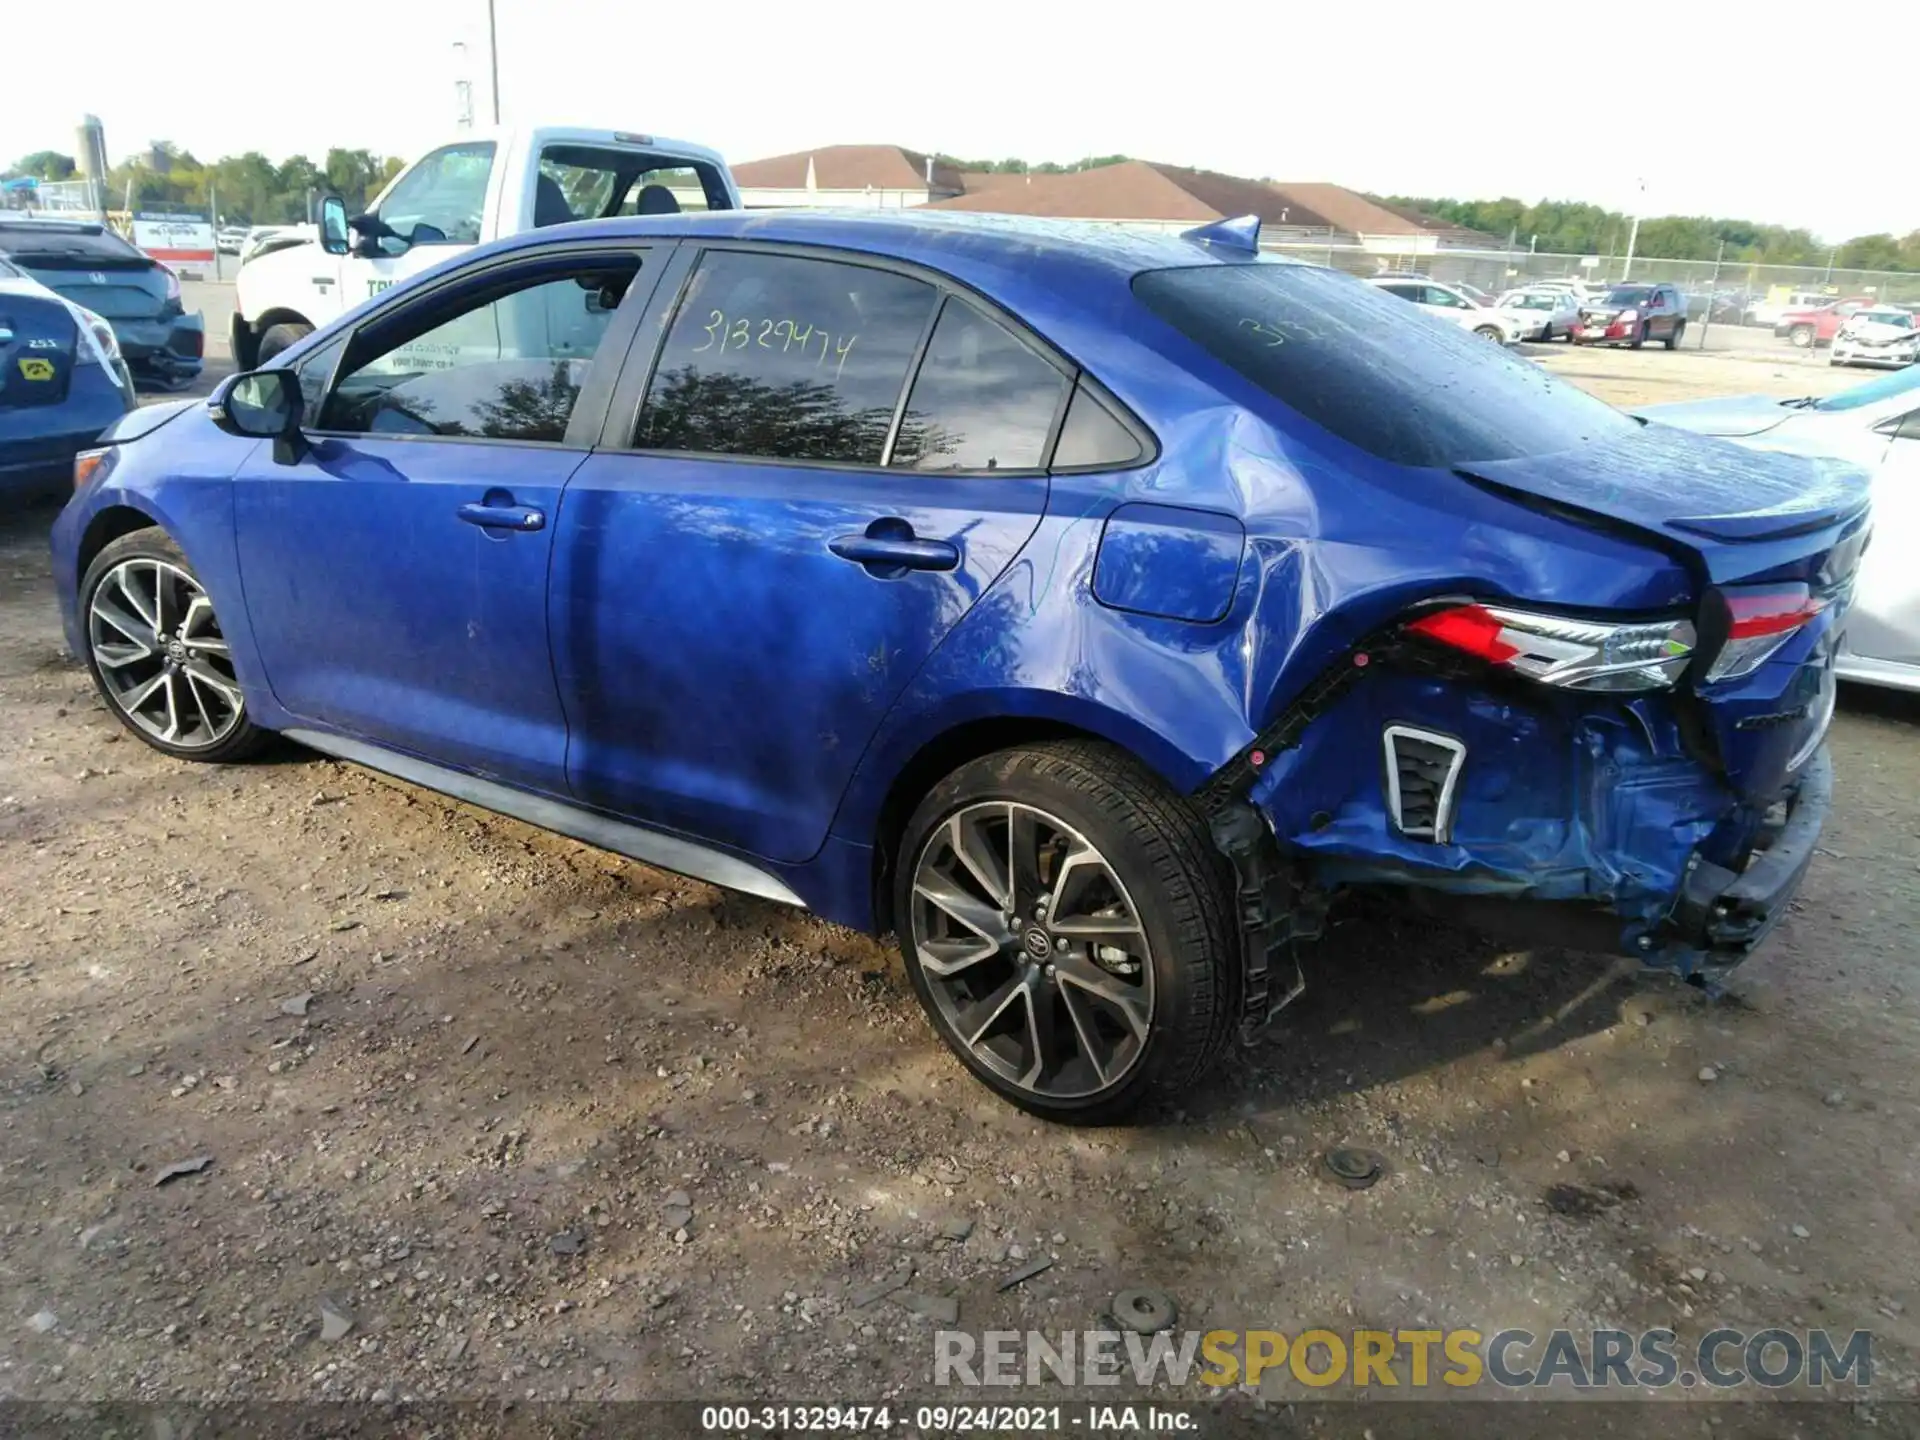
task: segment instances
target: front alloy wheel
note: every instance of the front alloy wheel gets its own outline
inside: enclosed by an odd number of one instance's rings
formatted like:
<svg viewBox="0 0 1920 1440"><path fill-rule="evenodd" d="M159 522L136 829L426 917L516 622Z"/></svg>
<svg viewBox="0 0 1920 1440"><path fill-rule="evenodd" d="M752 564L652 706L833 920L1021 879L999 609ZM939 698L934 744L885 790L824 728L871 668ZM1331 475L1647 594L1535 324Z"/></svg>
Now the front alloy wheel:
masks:
<svg viewBox="0 0 1920 1440"><path fill-rule="evenodd" d="M98 688L121 721L155 749L184 758L230 760L253 748L261 735L247 718L244 695L210 598L172 542L160 532L146 529L112 542L90 566L83 587L88 662Z"/></svg>

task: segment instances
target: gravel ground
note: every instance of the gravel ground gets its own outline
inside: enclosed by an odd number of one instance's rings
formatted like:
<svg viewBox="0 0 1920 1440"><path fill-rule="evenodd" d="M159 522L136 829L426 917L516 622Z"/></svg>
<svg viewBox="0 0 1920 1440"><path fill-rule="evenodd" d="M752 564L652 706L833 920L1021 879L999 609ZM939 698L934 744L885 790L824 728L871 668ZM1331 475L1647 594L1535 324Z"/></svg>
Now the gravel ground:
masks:
<svg viewBox="0 0 1920 1440"><path fill-rule="evenodd" d="M1186 1105L1131 1128L1084 1133L1041 1127L990 1099L935 1042L890 948L790 911L668 876L289 747L245 768L187 767L147 751L109 719L62 643L50 597L43 511L0 520L0 1055L0 1399L171 1401L730 1398L871 1402L928 1395L936 1311L951 1300L961 1329L1090 1329L1124 1286L1162 1287L1194 1328L1673 1326L1685 1340L1717 1325L1874 1331L1874 1386L1819 1404L1710 1403L1694 1390L1604 1422L1640 1434L1909 1434L1920 1299L1920 994L1913 968L1920 899L1920 706L1849 691L1833 732L1840 798L1804 892L1774 940L1718 1004L1631 965L1348 912L1307 958L1308 994ZM1770 388L1786 396L1849 381L1798 358L1554 350L1547 364L1616 401ZM1566 1433L1565 1406L1501 1407L1502 1426L1441 1403L1364 1413L1291 1385L1218 1403L1324 1434ZM1390 1173L1362 1193L1320 1179L1322 1152L1344 1143L1379 1150ZM863 1306L864 1287L910 1263L906 1288ZM1052 1267L1003 1292L1001 1278L1040 1256Z"/></svg>

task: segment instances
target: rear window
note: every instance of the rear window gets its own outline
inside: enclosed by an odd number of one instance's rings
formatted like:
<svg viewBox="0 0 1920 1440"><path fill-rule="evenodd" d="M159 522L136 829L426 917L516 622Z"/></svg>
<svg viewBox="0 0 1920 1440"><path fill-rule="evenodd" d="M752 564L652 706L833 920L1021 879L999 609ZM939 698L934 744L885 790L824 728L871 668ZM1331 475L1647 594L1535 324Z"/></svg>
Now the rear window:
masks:
<svg viewBox="0 0 1920 1440"><path fill-rule="evenodd" d="M0 249L18 263L31 265L37 259L123 263L131 259L143 259L139 251L111 232L0 225Z"/></svg>
<svg viewBox="0 0 1920 1440"><path fill-rule="evenodd" d="M1649 300L1655 293L1654 287L1646 286L1617 286L1610 291L1606 300L1607 305L1622 307L1639 305Z"/></svg>
<svg viewBox="0 0 1920 1440"><path fill-rule="evenodd" d="M1543 369L1447 320L1434 318L1371 285L1318 266L1256 262L1144 272L1133 279L1134 293L1148 309L1298 414L1379 458L1404 465L1443 467L1552 453L1632 430L1636 422Z"/></svg>

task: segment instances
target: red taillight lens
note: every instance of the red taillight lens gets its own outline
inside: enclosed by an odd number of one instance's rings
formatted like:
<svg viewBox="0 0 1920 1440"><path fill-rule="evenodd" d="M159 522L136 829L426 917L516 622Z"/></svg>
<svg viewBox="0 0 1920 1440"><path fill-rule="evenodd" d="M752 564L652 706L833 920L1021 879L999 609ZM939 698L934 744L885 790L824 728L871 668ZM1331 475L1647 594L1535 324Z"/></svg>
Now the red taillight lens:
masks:
<svg viewBox="0 0 1920 1440"><path fill-rule="evenodd" d="M1687 620L1621 621L1544 614L1503 606L1460 604L1430 611L1408 622L1407 631L1544 684L1573 689L1616 692L1669 688L1689 664L1695 639L1694 626Z"/></svg>
<svg viewBox="0 0 1920 1440"><path fill-rule="evenodd" d="M1742 677L1753 672L1785 644L1799 629L1823 611L1826 601L1813 596L1805 585L1793 585L1760 590L1730 590L1719 592L1728 614L1728 638L1705 675L1706 682Z"/></svg>
<svg viewBox="0 0 1920 1440"><path fill-rule="evenodd" d="M1520 652L1501 638L1502 622L1484 607L1468 605L1433 612L1413 622L1408 630L1497 664L1504 664Z"/></svg>

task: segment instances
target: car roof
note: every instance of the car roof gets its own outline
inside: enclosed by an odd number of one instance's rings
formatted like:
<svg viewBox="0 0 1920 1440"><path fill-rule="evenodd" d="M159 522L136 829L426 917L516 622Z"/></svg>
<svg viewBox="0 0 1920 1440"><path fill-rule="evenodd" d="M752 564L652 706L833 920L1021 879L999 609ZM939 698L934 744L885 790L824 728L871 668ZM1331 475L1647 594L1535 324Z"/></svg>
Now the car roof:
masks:
<svg viewBox="0 0 1920 1440"><path fill-rule="evenodd" d="M1048 281L1077 277L1129 280L1141 271L1222 263L1302 263L1276 256L1256 256L1238 248L1183 238L1179 233L1147 231L1112 225L977 213L905 211L742 210L608 218L537 230L498 241L486 249L500 254L569 238L607 238L713 240L737 239L819 246L925 265L991 291L1010 287L1028 293Z"/></svg>

